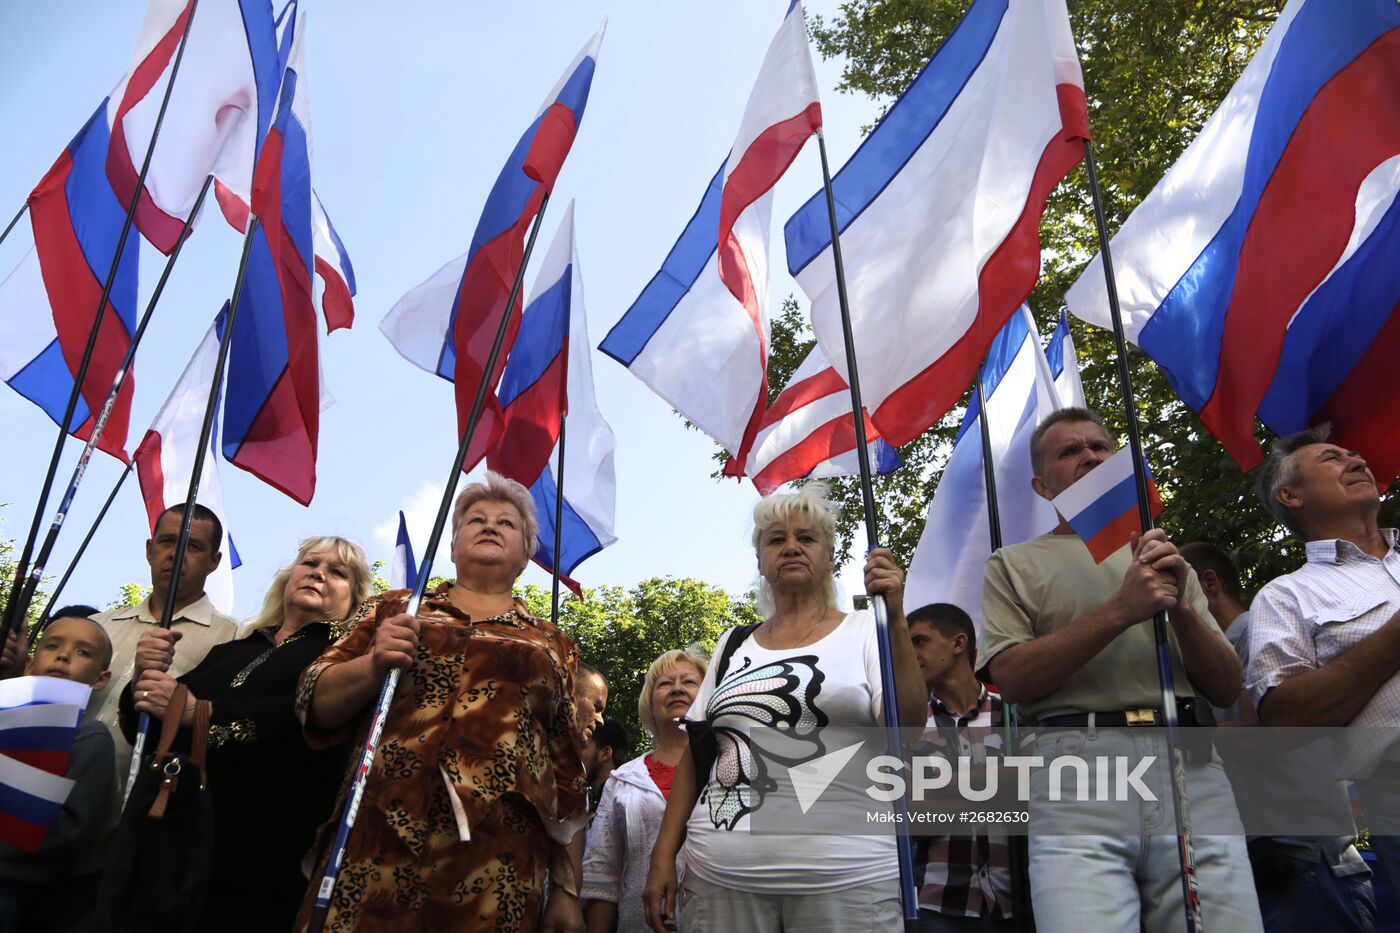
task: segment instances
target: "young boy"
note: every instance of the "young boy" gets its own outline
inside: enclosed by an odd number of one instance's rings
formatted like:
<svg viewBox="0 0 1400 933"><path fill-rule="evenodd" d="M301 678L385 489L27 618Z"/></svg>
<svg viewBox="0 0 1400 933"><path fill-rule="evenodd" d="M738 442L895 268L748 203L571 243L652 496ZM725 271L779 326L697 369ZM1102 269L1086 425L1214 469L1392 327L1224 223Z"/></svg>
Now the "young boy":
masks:
<svg viewBox="0 0 1400 933"><path fill-rule="evenodd" d="M15 931L74 931L90 929L107 839L119 808L115 769L115 746L109 730L93 716L84 715L74 736L66 777L76 782L38 851L30 853L0 842L0 933ZM91 606L68 606L54 612L24 670L27 675L59 677L99 690L109 682L112 644L103 627L89 618L98 612Z"/></svg>
<svg viewBox="0 0 1400 933"><path fill-rule="evenodd" d="M933 740L945 756L986 760L985 740L1000 730L1003 700L975 677L976 629L967 613L953 604L935 603L907 614L911 643L930 695L925 740ZM1010 933L1013 929L1009 846L1005 835L935 836L920 840L916 852L916 878L919 884L920 928L923 933L953 933L957 931Z"/></svg>

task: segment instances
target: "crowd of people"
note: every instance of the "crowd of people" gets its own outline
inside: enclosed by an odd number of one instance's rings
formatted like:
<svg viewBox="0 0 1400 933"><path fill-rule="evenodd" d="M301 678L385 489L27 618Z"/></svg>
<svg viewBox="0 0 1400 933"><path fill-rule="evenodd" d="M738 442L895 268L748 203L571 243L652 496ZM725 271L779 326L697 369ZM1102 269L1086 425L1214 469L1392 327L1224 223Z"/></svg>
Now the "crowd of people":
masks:
<svg viewBox="0 0 1400 933"><path fill-rule="evenodd" d="M451 513L454 580L429 593L411 616L405 590L373 595L364 551L342 537L309 537L271 583L259 614L242 626L212 608L203 583L222 559L218 516L196 505L168 630L157 623L170 592L182 507L161 515L146 546L153 591L139 606L105 612L77 604L55 611L28 658L11 642L4 661L17 672L68 679L94 690L68 759L73 790L37 853L0 845L0 931L123 929L102 878L132 855L110 845L138 718L169 727L175 747L198 753L212 806L212 839L188 840L191 858L213 845L207 886L188 902L187 930L306 930L374 702L388 672L402 670L326 916L326 931L878 931L903 929L899 864L894 834L773 833L754 820L778 795L749 737L767 727L819 751L822 729L879 727L892 707L903 724L924 724L920 748L985 762L1006 753L1004 722L1036 734L1036 755L1142 756L1166 724L1158 660L1172 668L1190 814L1210 831L1192 835L1200 917L1210 931L1375 930L1379 920L1371 872L1351 833L1246 836L1253 787L1273 783L1350 816L1349 782L1373 823L1400 812L1400 757L1375 738L1400 721L1400 559L1396 530L1378 528L1380 492L1364 461L1315 430L1279 440L1260 472L1260 495L1283 527L1306 543L1307 564L1263 586L1248 606L1231 555L1207 541L1178 547L1154 529L1099 564L1068 527L996 551L986 563L981 606L903 606L904 576L886 549L867 555L865 591L884 600L890 652L884 672L875 613L840 608L835 587L836 511L819 482L761 500L753 512L760 623L726 630L711 655L680 645L652 661L636 703L648 750L631 758L627 732L607 717L608 685L565 634L514 596L515 583L537 547L538 523L528 490L494 474L463 489ZM1091 930L1182 930L1185 903L1169 781L1131 814L1134 833L1082 813L1074 833L919 835L913 864L923 931ZM1095 412L1063 408L1040 423L1031 442L1035 491L1052 499L1109 457L1116 444ZM1370 736L1324 763L1285 750L1231 755L1205 726L1351 726ZM1381 870L1400 880L1400 831L1369 837ZM1030 812L1053 797L1040 770L1029 776ZM1151 619L1165 613L1166 653L1159 657Z"/></svg>

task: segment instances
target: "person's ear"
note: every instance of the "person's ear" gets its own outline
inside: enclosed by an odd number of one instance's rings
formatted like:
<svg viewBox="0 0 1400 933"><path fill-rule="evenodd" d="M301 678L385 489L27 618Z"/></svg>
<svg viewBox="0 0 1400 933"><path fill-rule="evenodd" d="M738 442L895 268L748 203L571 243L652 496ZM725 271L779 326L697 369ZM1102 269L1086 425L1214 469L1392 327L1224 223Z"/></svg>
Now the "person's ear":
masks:
<svg viewBox="0 0 1400 933"><path fill-rule="evenodd" d="M1048 488L1041 476L1032 476L1031 483L1033 491L1039 496L1048 501L1054 498L1050 493Z"/></svg>
<svg viewBox="0 0 1400 933"><path fill-rule="evenodd" d="M110 681L111 677L111 670L104 670L98 676L91 686L91 688L94 693L98 692L105 688Z"/></svg>
<svg viewBox="0 0 1400 933"><path fill-rule="evenodd" d="M1221 584L1219 576L1214 570L1206 569L1198 572L1198 581L1204 593L1208 596L1214 596L1219 592Z"/></svg>
<svg viewBox="0 0 1400 933"><path fill-rule="evenodd" d="M968 649L968 639L965 633L960 632L954 635L952 642L953 652L955 656L966 654Z"/></svg>
<svg viewBox="0 0 1400 933"><path fill-rule="evenodd" d="M1275 500L1284 506L1289 509L1295 509L1302 505L1302 499L1295 489L1287 485L1278 487L1275 491L1274 496Z"/></svg>

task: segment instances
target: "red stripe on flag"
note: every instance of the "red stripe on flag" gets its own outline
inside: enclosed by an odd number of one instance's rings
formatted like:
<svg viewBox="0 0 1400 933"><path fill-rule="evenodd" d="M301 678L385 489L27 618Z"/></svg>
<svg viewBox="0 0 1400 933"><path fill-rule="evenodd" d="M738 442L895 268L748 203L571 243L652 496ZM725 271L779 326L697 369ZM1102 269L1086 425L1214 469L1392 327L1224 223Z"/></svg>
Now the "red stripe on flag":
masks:
<svg viewBox="0 0 1400 933"><path fill-rule="evenodd" d="M1096 534L1085 542L1096 563L1101 563L1131 540L1131 534L1141 531L1141 524L1136 504L1132 508L1106 525Z"/></svg>
<svg viewBox="0 0 1400 933"><path fill-rule="evenodd" d="M1396 427L1395 405L1397 394L1395 378L1396 361L1400 359L1400 304L1397 304L1380 332L1360 360L1314 417L1314 423L1332 422L1332 442L1361 452L1383 493L1400 471L1400 431Z"/></svg>
<svg viewBox="0 0 1400 933"><path fill-rule="evenodd" d="M70 751L45 750L41 749L11 749L0 752L7 757L60 777L66 775L71 755Z"/></svg>
<svg viewBox="0 0 1400 933"><path fill-rule="evenodd" d="M217 202L227 222L236 230L241 233L246 233L250 212L248 204L221 181L216 178L214 184L214 191Z"/></svg>
<svg viewBox="0 0 1400 933"><path fill-rule="evenodd" d="M142 440L135 453L134 458L138 481L148 516L151 531L154 532L158 518L165 511L164 498L164 481L161 457L161 435L153 430L148 430Z"/></svg>
<svg viewBox="0 0 1400 933"><path fill-rule="evenodd" d="M552 191L563 164L569 153L577 132L577 122L573 111L563 104L556 101L550 105L541 117L522 165L522 170L526 176L541 183L547 191Z"/></svg>
<svg viewBox="0 0 1400 933"><path fill-rule="evenodd" d="M843 415L819 426L798 443L784 451L758 471L752 480L761 495L768 495L784 483L804 477L819 464L856 449L856 441L854 419L848 415ZM874 427L866 417L867 440L874 436Z"/></svg>
<svg viewBox="0 0 1400 933"><path fill-rule="evenodd" d="M48 832L49 827L36 825L0 811L0 840L8 843L25 852L36 852Z"/></svg>
<svg viewBox="0 0 1400 933"><path fill-rule="evenodd" d="M317 254L314 259L315 272L320 275L323 283L322 306L327 334L332 333L339 329L352 327L354 318L353 302L347 284L336 267Z"/></svg>
<svg viewBox="0 0 1400 933"><path fill-rule="evenodd" d="M785 388L765 414L761 427L766 428L776 423L795 411L828 396L841 392L848 392L849 388L838 372L831 366L797 383L791 384Z"/></svg>
<svg viewBox="0 0 1400 933"><path fill-rule="evenodd" d="M316 478L316 443L307 433L307 425L298 404L296 388L288 372L285 368L247 430L231 463L257 476L303 505L308 505L314 494Z"/></svg>
<svg viewBox="0 0 1400 933"><path fill-rule="evenodd" d="M137 187L139 171L132 161L123 123L125 115L151 91L172 60L196 0L190 0L169 30L132 73L113 120L106 166L109 182L122 206L129 206ZM148 241L167 254L172 251L183 228L183 220L169 215L156 206L147 191L142 189L135 216L135 224Z"/></svg>
<svg viewBox="0 0 1400 933"><path fill-rule="evenodd" d="M890 394L871 416L885 440L894 447L905 445L943 417L961 397L972 380L991 341L1033 289L1040 270L1039 224L1049 193L1083 159L1083 129L1088 123L1086 117L1064 130L1048 144L1036 168L1022 213L1005 238L988 260L979 275L979 304L977 314L965 333L940 358ZM1062 114L1068 106L1086 114L1087 108L1082 89L1072 85L1061 85L1057 88Z"/></svg>
<svg viewBox="0 0 1400 933"><path fill-rule="evenodd" d="M1253 434L1257 410L1275 375L1291 317L1342 256L1355 224L1355 198L1363 180L1382 162L1400 152L1400 95L1395 93L1400 55L1399 27L1383 35L1324 85L1302 116L1261 197L1241 247L1237 274L1224 321L1218 374L1213 393L1199 413L1201 420L1246 472L1264 457Z"/></svg>

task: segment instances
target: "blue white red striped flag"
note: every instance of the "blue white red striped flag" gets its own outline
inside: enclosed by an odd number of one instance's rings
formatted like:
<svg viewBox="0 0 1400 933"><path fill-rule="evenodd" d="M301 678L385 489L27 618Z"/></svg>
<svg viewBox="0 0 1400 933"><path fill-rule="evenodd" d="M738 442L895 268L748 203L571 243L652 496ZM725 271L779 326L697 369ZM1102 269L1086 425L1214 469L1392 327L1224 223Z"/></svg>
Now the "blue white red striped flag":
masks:
<svg viewBox="0 0 1400 933"><path fill-rule="evenodd" d="M1290 0L1232 91L1179 160L1121 227L1111 242L1125 332L1163 368L1177 393L1246 471L1263 459L1254 432L1255 416L1281 435L1320 421L1332 421L1334 441L1364 453L1381 483L1400 473L1400 431L1394 430L1394 412L1400 400L1392 369L1400 353L1400 198L1400 7L1390 0ZM1089 323L1110 327L1102 264L1096 257L1065 297L1071 311Z"/></svg>
<svg viewBox="0 0 1400 933"><path fill-rule="evenodd" d="M771 190L821 123L820 102L800 5L794 1L772 41L753 88L733 148L705 192L700 205L656 275L599 346L733 455L736 467L746 464L767 404L768 264Z"/></svg>
<svg viewBox="0 0 1400 933"><path fill-rule="evenodd" d="M390 569L389 585L391 589L412 588L416 586L418 573L411 542L408 532L404 512L400 510L396 543Z"/></svg>
<svg viewBox="0 0 1400 933"><path fill-rule="evenodd" d="M321 397L317 317L313 297L313 241L310 116L304 57L305 19L303 15L281 87L278 111L260 154L252 195L252 208L261 225L254 229L242 294L232 330L222 441L225 458L306 505L314 495Z"/></svg>
<svg viewBox="0 0 1400 933"><path fill-rule="evenodd" d="M833 180L862 398L884 439L900 447L937 422L963 396L993 338L1033 289L1039 270L1038 222L1051 189L1081 160L1088 127L1082 78L1063 0L976 0L931 60ZM847 369L825 193L818 190L785 226L789 269L812 302L812 325L822 348L844 377Z"/></svg>
<svg viewBox="0 0 1400 933"><path fill-rule="evenodd" d="M1085 543L1098 564L1129 543L1132 534L1142 531L1130 448L1124 447L1094 468L1052 500L1052 505ZM1154 518L1162 511L1162 504L1149 472L1148 479L1148 496L1151 513Z"/></svg>
<svg viewBox="0 0 1400 933"><path fill-rule="evenodd" d="M606 23L572 61L509 156L487 198L469 250L399 299L379 327L401 355L418 367L455 383L459 434L465 431L473 397L483 377L487 357L501 322L509 292L523 260L524 237L545 196L551 190L582 121ZM489 394L463 467L470 471L495 444L502 428L501 404L493 392ZM505 343L489 378L492 388L499 382L519 325L519 298L510 315Z"/></svg>
<svg viewBox="0 0 1400 933"><path fill-rule="evenodd" d="M768 495L786 482L806 478L826 478L858 474L859 467L849 385L825 358L820 346L813 346L780 394L764 413L743 474L749 476L761 495ZM891 472L904 466L896 450L879 436L867 413L865 426L872 470L878 474ZM733 461L725 469L726 475L740 475Z"/></svg>
<svg viewBox="0 0 1400 933"><path fill-rule="evenodd" d="M191 15L189 34L134 220L143 237L165 253L171 252L207 174L216 173L225 188L246 201L259 145L272 119L282 72L273 13L267 0L150 0L130 68L112 95L108 117L112 141L105 172L123 208L130 203L170 78L180 40ZM224 192L215 190L226 211Z"/></svg>
<svg viewBox="0 0 1400 933"><path fill-rule="evenodd" d="M227 303L207 332L134 453L135 467L151 530L166 509L186 501L204 417L227 313ZM211 434L199 485L197 502L217 514L223 527L223 539L218 543L223 559L206 580L205 591L217 609L232 613L234 606L233 570L242 564L233 543L228 515L223 499L215 445L216 434Z"/></svg>
<svg viewBox="0 0 1400 933"><path fill-rule="evenodd" d="M941 601L962 607L980 628L983 565L992 552L980 420L985 415L994 465L1002 544L1014 544L1053 530L1060 522L1052 505L1031 490L1030 437L1041 420L1056 409L1085 404L1067 322L1063 319L1052 336L1048 352L1042 352L1030 312L1025 307L1005 325L992 344L982 368L982 384L988 396L985 407L974 389L951 453L929 503L925 524L910 564L906 586L906 603L911 609Z"/></svg>
<svg viewBox="0 0 1400 933"><path fill-rule="evenodd" d="M54 677L26 676L0 682L0 839L25 851L36 851L62 808L75 782L64 777L76 729L92 693L88 686Z"/></svg>
<svg viewBox="0 0 1400 933"><path fill-rule="evenodd" d="M106 116L111 101L104 101L28 197L34 247L0 286L0 375L17 391L40 406L56 423L63 417L124 223L125 207L113 193L105 174L110 146ZM108 395L136 328L139 242L132 238L126 245L102 315L100 330L70 429L79 438L86 438ZM128 373L97 447L125 461L125 447L135 379Z"/></svg>

